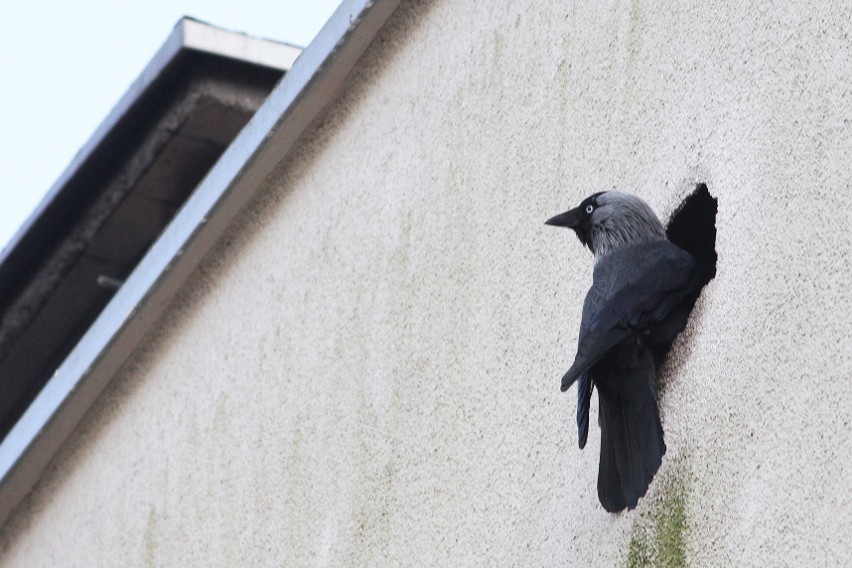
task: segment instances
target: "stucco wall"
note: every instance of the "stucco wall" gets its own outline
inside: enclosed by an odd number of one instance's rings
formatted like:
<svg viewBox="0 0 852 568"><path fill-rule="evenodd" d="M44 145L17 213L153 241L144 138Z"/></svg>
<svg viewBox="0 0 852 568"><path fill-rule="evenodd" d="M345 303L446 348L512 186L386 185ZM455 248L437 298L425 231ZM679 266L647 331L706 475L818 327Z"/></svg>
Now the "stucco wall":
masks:
<svg viewBox="0 0 852 568"><path fill-rule="evenodd" d="M0 566L507 566L621 565L686 558L690 565L847 565L852 563L852 194L849 158L852 153L852 4L781 2L745 8L738 2L572 2L440 0L404 3L369 51L340 99L189 283L160 327L105 393L38 487L2 530ZM648 495L634 512L610 516L597 503L598 434L595 424L586 451L576 449L573 391L561 396L557 383L573 357L582 297L591 280L591 257L572 236L542 223L594 191L616 187L638 192L665 218L696 181L705 181L718 200L718 275L706 289L673 355L661 404L669 451Z"/></svg>

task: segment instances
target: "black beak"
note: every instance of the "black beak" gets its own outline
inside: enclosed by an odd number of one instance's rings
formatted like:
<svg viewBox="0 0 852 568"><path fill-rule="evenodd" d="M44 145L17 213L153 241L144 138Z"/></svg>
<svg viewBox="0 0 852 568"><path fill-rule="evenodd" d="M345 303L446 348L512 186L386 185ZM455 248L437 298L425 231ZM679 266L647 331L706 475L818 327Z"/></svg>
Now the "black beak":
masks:
<svg viewBox="0 0 852 568"><path fill-rule="evenodd" d="M580 226L583 219L581 212L579 208L573 209L548 219L545 223L547 225L570 228L575 229Z"/></svg>

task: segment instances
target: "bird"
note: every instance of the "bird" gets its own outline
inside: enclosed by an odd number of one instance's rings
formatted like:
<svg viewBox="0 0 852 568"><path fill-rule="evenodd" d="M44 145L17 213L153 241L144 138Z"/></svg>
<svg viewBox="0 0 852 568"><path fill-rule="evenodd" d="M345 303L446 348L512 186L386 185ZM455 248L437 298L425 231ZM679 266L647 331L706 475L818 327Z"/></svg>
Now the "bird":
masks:
<svg viewBox="0 0 852 568"><path fill-rule="evenodd" d="M598 393L601 442L597 488L599 501L605 510L614 513L635 508L660 467L666 447L656 396L656 381L659 370L676 336L684 329L703 284L694 256L668 241L663 224L648 204L635 195L613 190L593 194L582 201L579 206L547 220L547 225L572 229L582 244L594 254L593 282L584 300L576 356L561 382L562 393L577 383L577 423L580 450L584 448L588 437L591 396L595 387Z"/></svg>

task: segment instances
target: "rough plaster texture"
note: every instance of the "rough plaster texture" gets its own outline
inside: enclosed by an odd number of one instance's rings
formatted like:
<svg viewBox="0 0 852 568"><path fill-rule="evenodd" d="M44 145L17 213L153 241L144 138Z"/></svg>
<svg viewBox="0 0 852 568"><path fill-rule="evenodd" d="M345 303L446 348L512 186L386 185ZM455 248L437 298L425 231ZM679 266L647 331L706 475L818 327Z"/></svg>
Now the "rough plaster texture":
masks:
<svg viewBox="0 0 852 568"><path fill-rule="evenodd" d="M852 565L852 293L852 193L849 157L852 153L852 4L840 3L575 2L406 1L366 55L344 96L310 134L187 286L162 325L111 386L0 537L2 566L229 565L310 566L604 566L686 562L691 565ZM557 385L573 354L582 298L591 278L591 257L572 236L542 223L591 192L615 186L639 192L665 217L698 179L718 198L718 270L672 355L661 406L669 451L648 495L634 512L610 516L596 499L597 433L583 453L576 448L573 391L561 396Z"/></svg>

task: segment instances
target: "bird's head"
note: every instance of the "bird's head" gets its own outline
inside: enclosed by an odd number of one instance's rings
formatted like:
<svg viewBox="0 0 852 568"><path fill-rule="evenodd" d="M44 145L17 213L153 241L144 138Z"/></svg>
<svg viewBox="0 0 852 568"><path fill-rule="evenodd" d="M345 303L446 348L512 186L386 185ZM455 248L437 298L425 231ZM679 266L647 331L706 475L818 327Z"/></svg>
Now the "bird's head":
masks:
<svg viewBox="0 0 852 568"><path fill-rule="evenodd" d="M616 191L608 191L594 194L582 201L578 207L548 219L545 224L555 226L566 227L574 230L581 243L586 246L599 258L623 246L640 242L665 240L666 236L664 227L652 209L642 200L636 196Z"/></svg>

